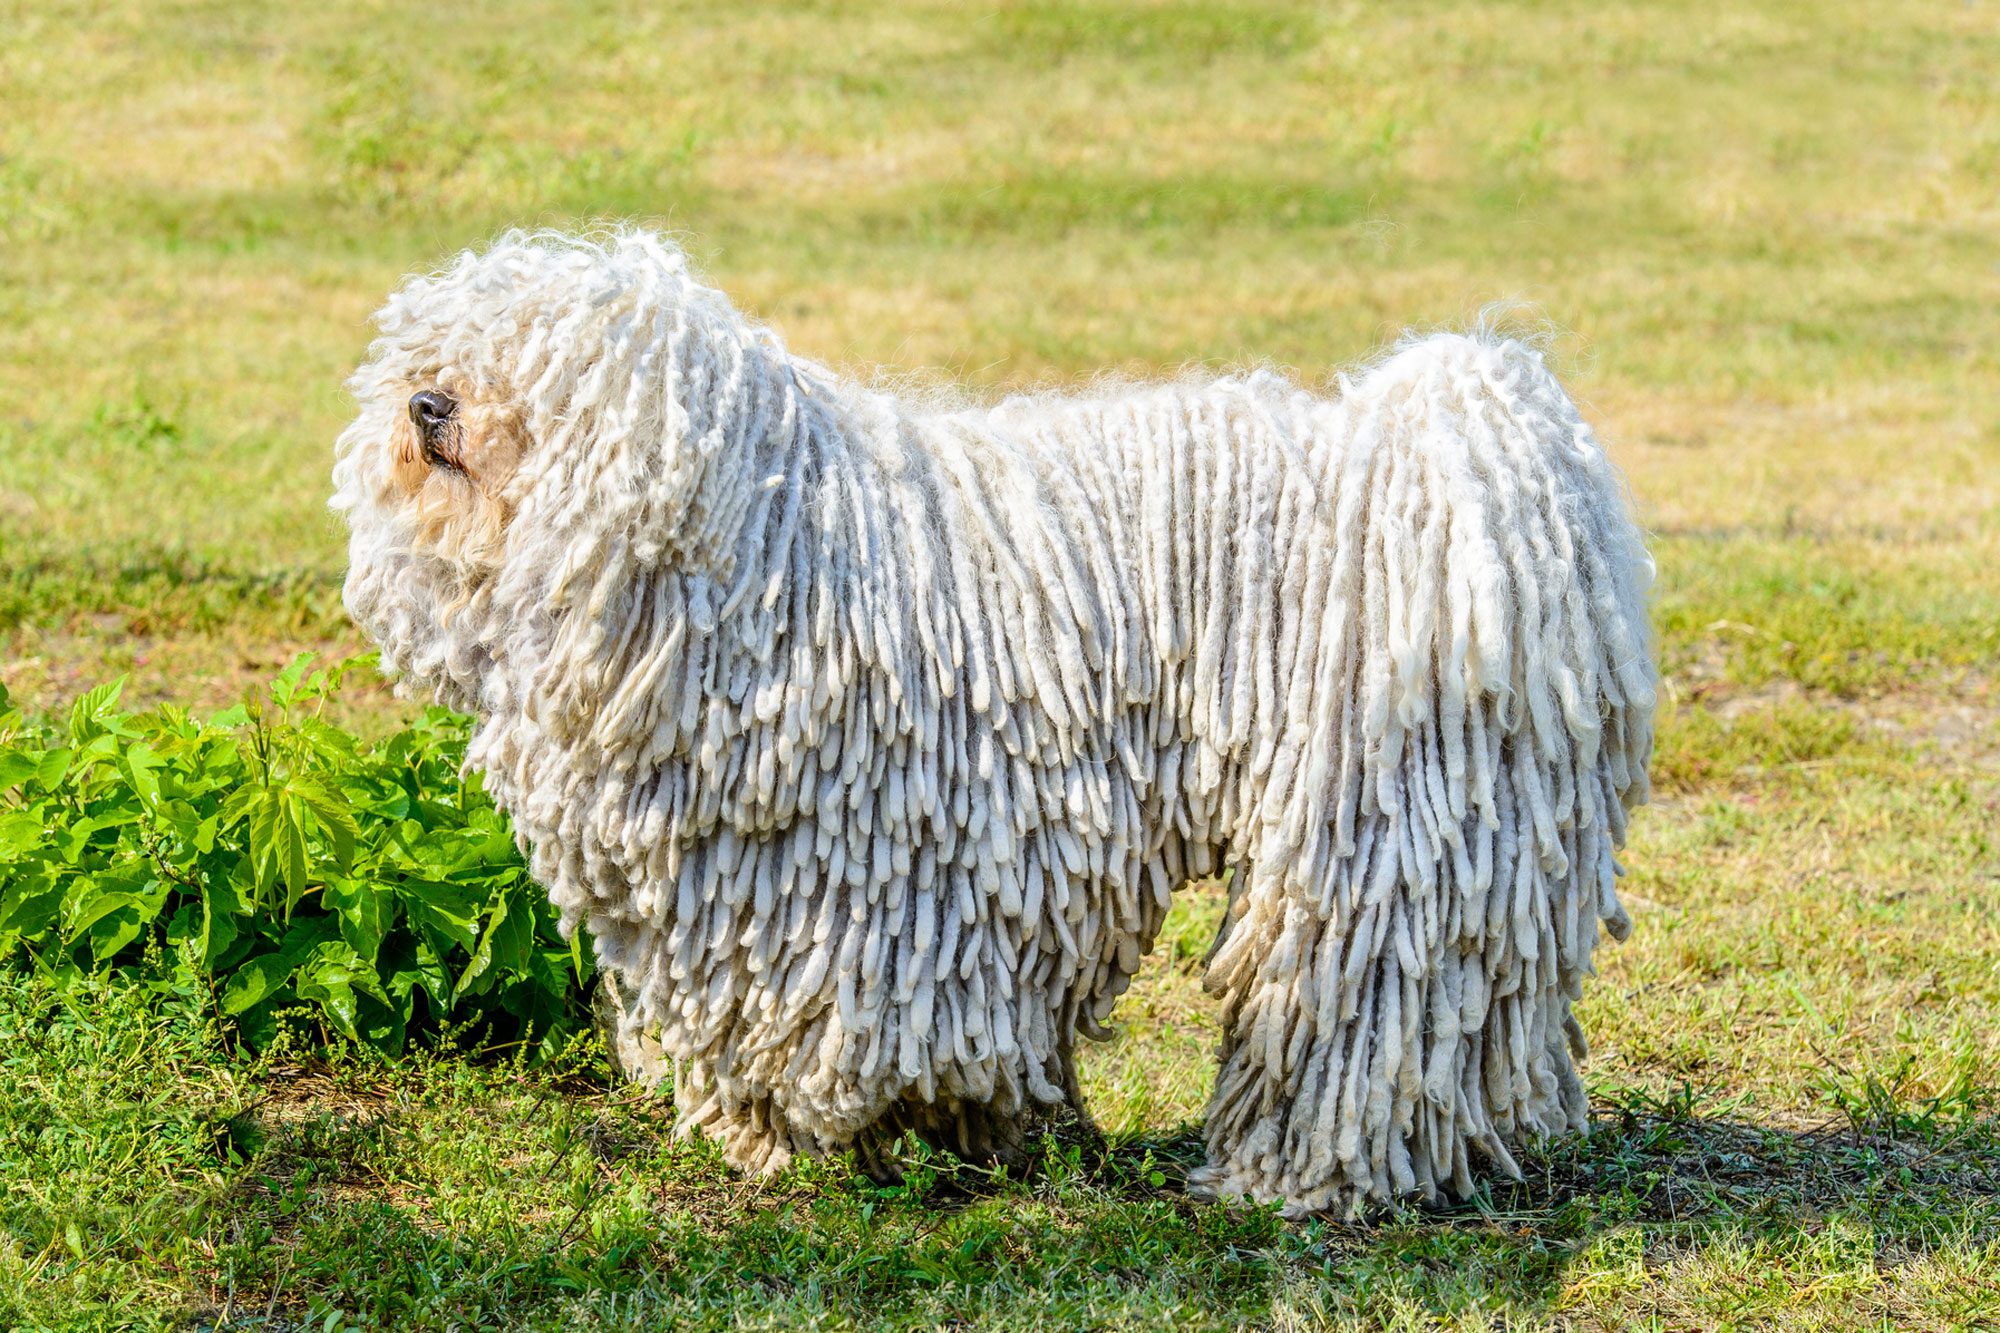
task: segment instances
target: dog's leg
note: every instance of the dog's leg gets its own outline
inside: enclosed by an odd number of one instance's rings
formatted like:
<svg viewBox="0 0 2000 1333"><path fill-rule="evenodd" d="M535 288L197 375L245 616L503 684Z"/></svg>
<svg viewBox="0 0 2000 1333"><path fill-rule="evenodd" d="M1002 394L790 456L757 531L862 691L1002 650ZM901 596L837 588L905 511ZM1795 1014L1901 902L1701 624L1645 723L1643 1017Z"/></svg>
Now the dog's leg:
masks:
<svg viewBox="0 0 2000 1333"><path fill-rule="evenodd" d="M1394 943L1366 924L1352 936L1299 900L1256 891L1240 871L1246 889L1204 984L1225 996L1221 1066L1207 1118L1209 1163L1190 1180L1197 1192L1212 1197L1246 1196L1261 1202L1282 1201L1289 1216L1330 1209L1352 1212L1366 1200L1437 1192L1428 1154L1435 1118L1418 1115L1423 1069L1406 1054L1417 1041L1421 1010ZM1451 1182L1462 1189L1471 1183L1462 1147L1446 1147ZM1455 1126L1447 1125L1448 1144L1460 1145ZM1424 1157L1423 1173L1413 1166L1413 1152Z"/></svg>
<svg viewBox="0 0 2000 1333"><path fill-rule="evenodd" d="M593 1019L614 1073L619 1077L651 1089L661 1086L671 1075L670 1063L664 1056L657 1037L629 1020L625 993L612 970L605 968L598 972L598 985L592 997Z"/></svg>
<svg viewBox="0 0 2000 1333"><path fill-rule="evenodd" d="M1602 922L1619 938L1629 925L1614 892L1626 810L1644 796L1653 689L1643 605L1648 563L1603 453L1539 357L1521 344L1441 336L1412 345L1353 385L1343 406L1351 437L1330 486L1332 560L1302 776L1257 826L1274 834L1270 866L1248 865L1206 982L1226 997L1224 1055L1209 1115L1209 1163L1193 1182L1210 1193L1282 1201L1290 1214L1470 1191L1474 1156L1513 1173L1510 1145L1581 1126L1587 1102L1572 1060L1584 1047L1572 1013Z"/></svg>

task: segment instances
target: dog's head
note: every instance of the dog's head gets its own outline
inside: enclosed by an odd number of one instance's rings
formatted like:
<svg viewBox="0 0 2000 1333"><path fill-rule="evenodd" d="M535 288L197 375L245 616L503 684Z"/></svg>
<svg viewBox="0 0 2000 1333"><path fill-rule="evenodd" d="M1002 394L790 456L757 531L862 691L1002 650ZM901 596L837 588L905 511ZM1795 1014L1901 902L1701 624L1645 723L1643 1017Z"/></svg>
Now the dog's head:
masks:
<svg viewBox="0 0 2000 1333"><path fill-rule="evenodd" d="M479 706L495 660L555 634L565 607L605 595L602 585L636 570L704 567L734 534L718 533L708 498L721 459L770 416L782 348L691 275L681 251L655 234L629 230L596 240L516 233L401 286L376 315L379 336L349 383L359 412L337 442L334 504L352 528L345 602L358 623L380 643L386 667L462 708Z"/></svg>

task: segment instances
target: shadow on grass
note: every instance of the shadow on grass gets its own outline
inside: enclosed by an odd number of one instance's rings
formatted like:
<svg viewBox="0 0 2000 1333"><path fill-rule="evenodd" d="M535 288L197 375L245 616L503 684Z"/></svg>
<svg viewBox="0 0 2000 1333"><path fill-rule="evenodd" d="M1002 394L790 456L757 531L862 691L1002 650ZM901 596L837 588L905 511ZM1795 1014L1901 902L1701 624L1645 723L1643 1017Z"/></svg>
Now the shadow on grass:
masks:
<svg viewBox="0 0 2000 1333"><path fill-rule="evenodd" d="M1045 1136L1040 1164L1023 1178L913 1149L901 1185L882 1189L848 1173L844 1162L805 1165L770 1183L733 1179L707 1145L668 1145L666 1109L616 1094L563 1134L562 1159L497 1192L429 1180L386 1119L313 1117L277 1125L216 1217L234 1239L216 1250L232 1290L255 1298L203 1311L210 1327L284 1327L337 1312L414 1327L475 1323L880 1325L1169 1322L1186 1328L1388 1319L1545 1318L1574 1307L1577 1273L1640 1273L1719 1247L1814 1281L1895 1267L2000 1236L2000 1123L1962 1109L1864 1110L1834 1125L1782 1129L1634 1096L1612 1103L1585 1133L1526 1155L1522 1181L1492 1183L1478 1200L1445 1209L1402 1208L1360 1221L1283 1222L1272 1209L1196 1203L1183 1184L1203 1153L1198 1127L1105 1141L1068 1129Z"/></svg>

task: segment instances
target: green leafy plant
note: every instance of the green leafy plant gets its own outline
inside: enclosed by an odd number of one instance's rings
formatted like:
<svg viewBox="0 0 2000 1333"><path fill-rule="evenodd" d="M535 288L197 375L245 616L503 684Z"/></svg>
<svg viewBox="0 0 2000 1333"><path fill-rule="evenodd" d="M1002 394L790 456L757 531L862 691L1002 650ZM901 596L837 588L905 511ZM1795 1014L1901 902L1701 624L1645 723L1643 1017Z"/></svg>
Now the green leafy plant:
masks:
<svg viewBox="0 0 2000 1333"><path fill-rule="evenodd" d="M267 696L201 722L170 705L137 715L119 711L120 681L77 699L64 725L28 722L0 686L0 955L63 980L113 970L162 970L254 1047L275 1037L281 1015L302 1010L323 1032L390 1053L447 1021L481 1026L492 1039L520 1039L546 1054L589 1025L581 988L591 973L587 939L562 940L552 906L529 877L506 819L462 762L469 720L434 707L409 727L371 745L323 720L322 710L356 660L320 671L304 656L273 680Z"/></svg>

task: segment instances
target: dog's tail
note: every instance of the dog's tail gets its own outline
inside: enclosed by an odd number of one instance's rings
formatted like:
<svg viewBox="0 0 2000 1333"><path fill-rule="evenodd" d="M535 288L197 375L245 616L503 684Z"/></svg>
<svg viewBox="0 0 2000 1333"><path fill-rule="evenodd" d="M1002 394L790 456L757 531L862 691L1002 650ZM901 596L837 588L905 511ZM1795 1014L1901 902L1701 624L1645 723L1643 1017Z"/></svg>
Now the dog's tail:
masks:
<svg viewBox="0 0 2000 1333"><path fill-rule="evenodd" d="M1644 605L1652 570L1613 468L1539 353L1519 342L1483 336L1436 336L1412 342L1342 390L1336 450L1321 478L1333 535L1311 603L1325 607L1311 669L1295 674L1288 716L1263 778L1260 828L1250 837L1208 983L1228 997L1224 1060L1210 1114L1210 1164L1195 1182L1213 1192L1284 1200L1292 1213L1471 1188L1468 1148L1512 1172L1509 1142L1580 1126L1587 1107L1571 1058L1583 1045L1569 1007L1590 967L1600 919L1620 938L1630 925L1614 893L1627 810L1645 799L1655 685Z"/></svg>

